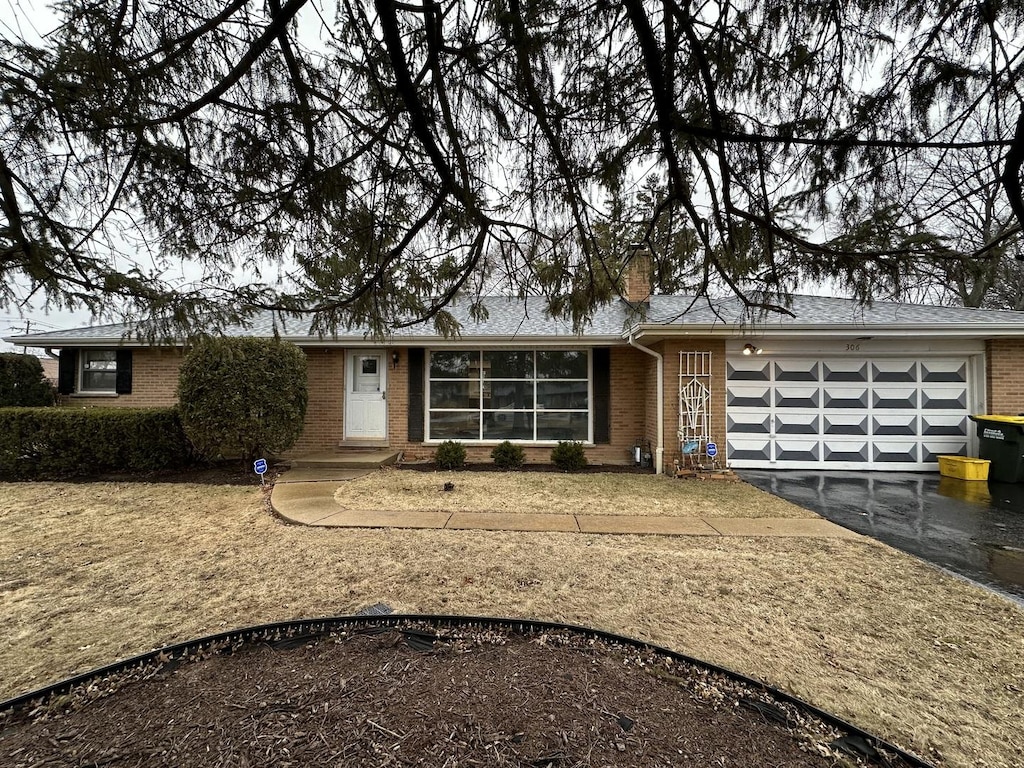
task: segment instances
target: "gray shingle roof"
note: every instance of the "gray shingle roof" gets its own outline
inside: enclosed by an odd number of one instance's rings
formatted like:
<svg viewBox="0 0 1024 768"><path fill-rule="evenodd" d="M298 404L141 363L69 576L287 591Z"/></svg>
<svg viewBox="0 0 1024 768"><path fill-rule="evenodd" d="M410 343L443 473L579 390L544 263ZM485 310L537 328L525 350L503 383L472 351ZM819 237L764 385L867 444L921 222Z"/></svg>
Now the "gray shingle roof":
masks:
<svg viewBox="0 0 1024 768"><path fill-rule="evenodd" d="M865 307L850 299L794 295L791 309L795 317L777 314L750 317L736 298L716 300L713 307L704 299L682 296L652 296L644 327L700 331L748 331L827 330L860 328L932 331L957 328L983 336L994 330L1024 337L1024 312L959 308L880 302ZM546 316L544 299L535 296L525 299L491 296L483 299L489 317L479 322L469 316L469 302L458 302L448 309L462 326L460 336L447 341L479 342L564 340L579 343L600 343L623 337L629 330L630 310L619 300L597 310L584 335L574 335L570 322ZM272 336L275 329L283 338L300 343L366 343L371 340L365 328L340 329L335 336L310 335L307 322L291 319L284 321L265 311L247 325L227 328L226 336ZM133 326L113 324L9 337L8 342L36 347L107 344L134 341ZM396 331L390 342L414 341L441 342L431 321Z"/></svg>
<svg viewBox="0 0 1024 768"><path fill-rule="evenodd" d="M787 328L840 327L893 327L920 326L924 329L937 325L1002 326L1019 324L1024 334L1024 312L886 302L875 302L867 307L851 299L795 295L790 306L793 317L773 312L763 315L746 313L741 302L733 297L715 301L713 308L703 299L679 296L653 296L647 322L658 325L680 324L686 326L716 325L724 328L755 327L762 330L782 330Z"/></svg>

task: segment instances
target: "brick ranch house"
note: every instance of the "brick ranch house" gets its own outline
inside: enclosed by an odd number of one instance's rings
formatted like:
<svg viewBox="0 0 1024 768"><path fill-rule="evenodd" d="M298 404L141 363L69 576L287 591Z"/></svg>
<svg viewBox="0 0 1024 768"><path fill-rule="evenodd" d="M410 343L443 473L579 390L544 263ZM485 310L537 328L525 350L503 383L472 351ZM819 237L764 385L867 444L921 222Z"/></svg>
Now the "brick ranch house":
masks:
<svg viewBox="0 0 1024 768"><path fill-rule="evenodd" d="M545 317L540 299L487 298L488 319L474 322L463 304L450 309L463 326L459 337L445 339L423 324L377 344L358 329L330 338L283 332L282 338L301 347L308 359L309 403L304 432L290 455L384 446L412 458L426 458L446 438L462 441L471 461L486 461L493 446L507 438L524 446L528 461L545 463L556 440L581 440L592 463L627 464L648 451L657 470L671 472L674 464L706 464L708 442L717 444L716 463L737 468L819 468L885 470L936 470L939 454L978 455L970 413L1018 414L1024 410L1024 313L886 303L863 307L847 299L794 296L793 317L771 316L761 321L746 320L737 301L725 301L712 308L689 297L652 295L644 274L635 269L626 279L625 299L600 309L584 334L574 334L566 323ZM153 347L133 339L130 325L109 325L8 337L11 343L59 352L62 401L73 406L165 406L173 404L182 347ZM270 316L232 335L271 336Z"/></svg>

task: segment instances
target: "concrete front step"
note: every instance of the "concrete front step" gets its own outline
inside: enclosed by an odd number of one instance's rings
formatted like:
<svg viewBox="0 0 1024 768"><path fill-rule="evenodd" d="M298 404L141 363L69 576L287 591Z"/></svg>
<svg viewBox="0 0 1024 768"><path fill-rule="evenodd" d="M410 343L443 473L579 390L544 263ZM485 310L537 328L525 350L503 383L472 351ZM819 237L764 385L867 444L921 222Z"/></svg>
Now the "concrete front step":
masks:
<svg viewBox="0 0 1024 768"><path fill-rule="evenodd" d="M369 469L391 465L397 462L400 456L400 452L387 449L353 449L336 452L315 454L294 457L289 460L290 466L294 469Z"/></svg>

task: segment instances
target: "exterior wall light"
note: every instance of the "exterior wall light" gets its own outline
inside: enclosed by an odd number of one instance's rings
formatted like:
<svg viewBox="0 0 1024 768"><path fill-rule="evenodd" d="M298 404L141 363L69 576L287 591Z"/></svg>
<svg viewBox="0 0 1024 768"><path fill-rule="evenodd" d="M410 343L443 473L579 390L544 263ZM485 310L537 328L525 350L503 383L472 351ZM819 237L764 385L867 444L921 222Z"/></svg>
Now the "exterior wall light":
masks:
<svg viewBox="0 0 1024 768"><path fill-rule="evenodd" d="M399 352L395 351L391 355L392 365L393 369L398 367L400 357Z"/></svg>
<svg viewBox="0 0 1024 768"><path fill-rule="evenodd" d="M759 355L763 352L762 348L752 345L754 344L746 343L743 348L743 355L750 355L752 354Z"/></svg>

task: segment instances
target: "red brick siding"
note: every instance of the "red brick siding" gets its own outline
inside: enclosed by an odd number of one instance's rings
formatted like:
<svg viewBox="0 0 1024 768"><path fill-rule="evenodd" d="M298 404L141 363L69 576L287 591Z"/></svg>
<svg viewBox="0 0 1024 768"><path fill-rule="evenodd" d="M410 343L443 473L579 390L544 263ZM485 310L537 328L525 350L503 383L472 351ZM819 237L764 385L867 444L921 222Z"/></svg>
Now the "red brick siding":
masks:
<svg viewBox="0 0 1024 768"><path fill-rule="evenodd" d="M654 347L664 355L664 438L665 442L664 471L671 474L675 462L681 458L678 436L679 414L680 352L711 352L711 434L720 447L723 458L725 451L726 412L726 381L725 342L717 340L691 340L681 341L670 340Z"/></svg>
<svg viewBox="0 0 1024 768"><path fill-rule="evenodd" d="M330 451L336 448L343 436L346 351L338 348L304 348L307 361L308 401L303 433L288 454L295 454Z"/></svg>
<svg viewBox="0 0 1024 768"><path fill-rule="evenodd" d="M1013 415L1024 413L1024 339L994 339L986 341L986 393L987 411L992 414Z"/></svg>

